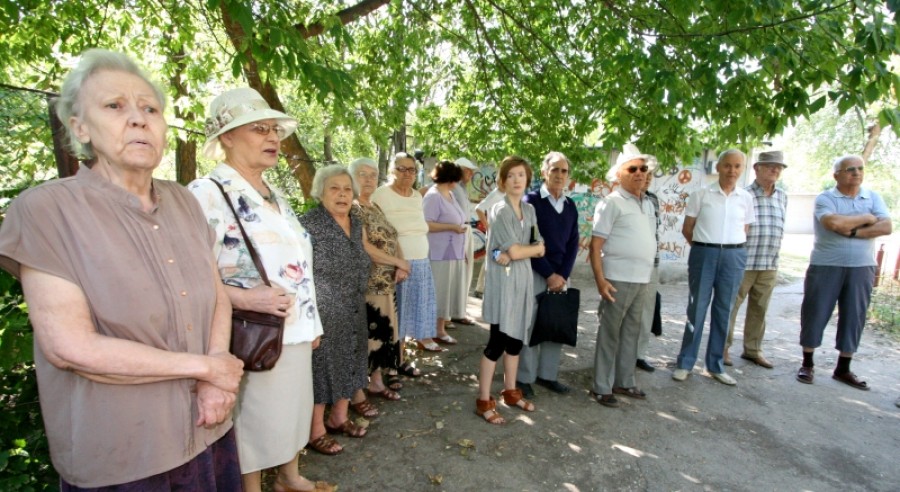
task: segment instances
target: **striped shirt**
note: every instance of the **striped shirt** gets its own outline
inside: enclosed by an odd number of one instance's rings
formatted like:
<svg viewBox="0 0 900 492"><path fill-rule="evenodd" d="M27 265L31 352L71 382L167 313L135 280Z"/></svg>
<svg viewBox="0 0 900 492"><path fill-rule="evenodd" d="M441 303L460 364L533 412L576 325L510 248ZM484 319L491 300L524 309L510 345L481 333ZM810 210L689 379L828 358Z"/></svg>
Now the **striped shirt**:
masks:
<svg viewBox="0 0 900 492"><path fill-rule="evenodd" d="M776 188L772 195L768 196L765 191L755 180L746 190L753 196L756 221L750 225L746 246L748 252L746 270L776 270L778 266L779 252L784 232L784 227L787 203L787 195L783 190Z"/></svg>

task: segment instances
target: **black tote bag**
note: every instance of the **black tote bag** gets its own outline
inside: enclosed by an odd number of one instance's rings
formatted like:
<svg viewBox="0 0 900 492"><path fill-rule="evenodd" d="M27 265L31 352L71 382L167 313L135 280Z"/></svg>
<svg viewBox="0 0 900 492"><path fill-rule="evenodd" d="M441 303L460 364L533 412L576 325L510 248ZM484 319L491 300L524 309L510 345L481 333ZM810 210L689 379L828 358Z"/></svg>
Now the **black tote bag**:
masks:
<svg viewBox="0 0 900 492"><path fill-rule="evenodd" d="M536 304L537 314L529 345L533 346L546 341L559 343L575 347L577 340L577 326L580 302L580 291L574 288L570 288L565 291L559 292L552 292L546 291L536 296Z"/></svg>

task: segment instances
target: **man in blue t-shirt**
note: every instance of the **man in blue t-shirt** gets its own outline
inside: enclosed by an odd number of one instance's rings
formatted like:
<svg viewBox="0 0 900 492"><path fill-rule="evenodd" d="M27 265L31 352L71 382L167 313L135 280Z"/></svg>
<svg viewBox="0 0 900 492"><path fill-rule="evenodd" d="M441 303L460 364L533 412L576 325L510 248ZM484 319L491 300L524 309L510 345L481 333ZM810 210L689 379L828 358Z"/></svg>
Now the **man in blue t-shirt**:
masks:
<svg viewBox="0 0 900 492"><path fill-rule="evenodd" d="M803 363L796 377L800 383L812 384L814 379L813 351L821 345L824 331L836 304L838 308L836 348L840 353L833 375L834 379L859 389L868 390L870 386L850 371L851 360L859 345L876 273L875 248L874 238L892 233L892 223L884 202L878 194L861 186L864 178L864 162L860 156L850 155L837 158L833 164L835 187L820 194L815 201L815 241L804 283L804 296L801 309L801 324L800 343L803 349Z"/></svg>

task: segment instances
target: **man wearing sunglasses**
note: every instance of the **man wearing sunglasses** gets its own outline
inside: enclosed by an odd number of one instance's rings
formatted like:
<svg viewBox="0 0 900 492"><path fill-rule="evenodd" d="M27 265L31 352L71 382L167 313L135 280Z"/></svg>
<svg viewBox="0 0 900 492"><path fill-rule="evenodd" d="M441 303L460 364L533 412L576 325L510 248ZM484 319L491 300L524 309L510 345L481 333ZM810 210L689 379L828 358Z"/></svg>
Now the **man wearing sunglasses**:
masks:
<svg viewBox="0 0 900 492"><path fill-rule="evenodd" d="M690 295L682 344L672 377L677 381L684 381L691 372L698 357L707 310L711 306L711 319L705 359L706 368L713 378L726 385L736 385L736 380L725 372L723 357L730 315L746 264L747 254L745 247L749 225L756 222L752 195L736 184L743 173L746 159L744 153L736 149L729 149L719 155L717 164L718 182L692 193L687 200L682 233L691 246L688 261L689 289Z"/></svg>
<svg viewBox="0 0 900 492"><path fill-rule="evenodd" d="M753 166L756 176L754 182L745 189L753 196L756 221L750 226L747 241L747 265L731 313L729 328L724 354L724 365L732 366L729 351L732 344L737 315L741 305L749 295L743 332L743 352L740 357L759 366L770 369L775 366L762 354L762 342L766 329L765 317L770 298L776 284L779 253L784 232L787 202L787 194L775 185L786 165L782 151L761 152Z"/></svg>
<svg viewBox="0 0 900 492"><path fill-rule="evenodd" d="M651 277L657 248L656 231L656 216L652 202L642 190L650 170L651 156L639 152L635 146L627 144L607 175L607 181L619 184L616 189L598 202L594 212L590 254L590 260L598 291L601 297L598 313L599 323L594 361L594 379L591 394L599 404L613 408L619 405L616 395L644 400L646 394L636 386L635 372L639 337L642 326L641 319Z"/></svg>
<svg viewBox="0 0 900 492"><path fill-rule="evenodd" d="M869 390L869 385L850 371L850 363L860 341L876 273L875 248L874 238L892 233L892 223L885 203L878 194L861 186L864 178L864 162L860 156L849 155L837 158L833 164L833 176L836 182L835 187L820 194L815 201L814 224L815 241L804 283L804 296L801 308L801 325L800 342L803 352L803 362L796 377L800 383L812 384L814 379L813 353L821 345L824 331L837 303L838 311L836 348L840 353L832 378L861 390Z"/></svg>

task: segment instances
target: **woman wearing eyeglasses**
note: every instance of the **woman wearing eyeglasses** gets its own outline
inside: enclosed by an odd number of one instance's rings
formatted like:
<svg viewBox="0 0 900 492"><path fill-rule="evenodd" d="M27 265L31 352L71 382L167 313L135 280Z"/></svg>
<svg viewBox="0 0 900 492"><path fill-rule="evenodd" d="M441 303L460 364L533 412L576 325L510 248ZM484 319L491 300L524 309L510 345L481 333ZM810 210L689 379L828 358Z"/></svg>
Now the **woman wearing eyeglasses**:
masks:
<svg viewBox="0 0 900 492"><path fill-rule="evenodd" d="M271 371L244 373L235 413L235 426L244 491L261 491L261 470L277 466L273 491L328 491L334 487L324 482L311 482L298 474L299 452L309 441L313 410L312 351L318 347L323 330L316 300L312 271L313 250L309 235L284 199L263 177L264 172L278 164L280 142L294 131L297 121L282 112L272 110L257 92L247 87L225 92L212 101L206 123L207 140L203 148L203 156L222 161L207 177L196 180L189 185L204 211L211 229L215 231L214 252L225 288L234 308L273 314L286 318L281 356ZM213 179L222 185L258 254L272 286L263 283L245 244L235 217ZM332 442L330 451L339 452L339 446Z"/></svg>
<svg viewBox="0 0 900 492"><path fill-rule="evenodd" d="M436 323L437 315L434 282L430 265L428 236L429 228L425 218L422 195L415 190L414 186L418 169L415 159L404 151L394 156L389 167L390 181L372 194L371 201L380 207L387 219L397 231L399 241L404 257L410 264L411 271L407 280L397 285L398 314L401 340L408 337L417 340L420 348L427 351L440 352L445 350L432 340L436 333Z"/></svg>

